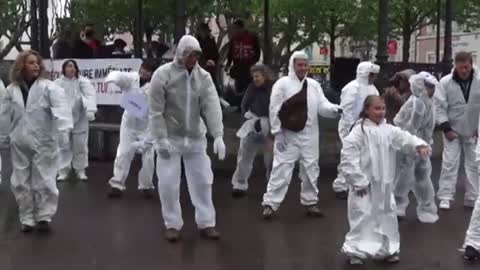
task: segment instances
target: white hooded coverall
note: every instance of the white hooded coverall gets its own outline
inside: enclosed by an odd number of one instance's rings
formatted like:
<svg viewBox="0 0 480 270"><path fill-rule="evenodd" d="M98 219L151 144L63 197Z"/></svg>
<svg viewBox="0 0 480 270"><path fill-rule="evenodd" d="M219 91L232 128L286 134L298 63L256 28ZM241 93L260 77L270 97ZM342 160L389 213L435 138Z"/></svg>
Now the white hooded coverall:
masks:
<svg viewBox="0 0 480 270"><path fill-rule="evenodd" d="M473 205L478 195L479 176L478 175L478 163L476 162L475 149L477 142L477 137L480 106L480 79L478 70L475 66L469 94L468 102L466 102L464 95L459 84L453 80L453 72L440 80L439 88L435 92L434 99L436 110L436 120L437 124L448 122L454 132L458 133L458 137L451 142L443 135L444 147L442 157L442 167L439 182L439 189L437 193L438 200L446 200L453 201L455 192L462 150L464 154L464 163L467 180L465 184L466 191L464 199L465 205Z"/></svg>
<svg viewBox="0 0 480 270"><path fill-rule="evenodd" d="M466 232L465 242L464 243L464 247L469 246L473 247L474 248L478 251L480 251L480 196L478 196L475 203L468 228ZM476 151L476 161L479 162L480 160L480 144L477 144Z"/></svg>
<svg viewBox="0 0 480 270"><path fill-rule="evenodd" d="M269 206L274 210L278 209L285 196L292 178L293 170L296 162L299 161L300 165L299 177L302 181L301 188L301 204L306 206L315 205L318 201L318 190L317 183L320 169L318 164L319 156L319 132L318 115L333 118L338 116L340 106L330 103L324 95L323 91L319 83L310 78L299 79L295 73L294 64L294 59L308 59L307 55L303 52L294 52L290 59L289 66L289 74L276 82L273 87L270 102L270 116L271 132L275 136L274 149L274 159L271 173L266 192L263 197L263 206ZM305 128L299 132L294 132L289 130L283 129L278 115L284 102L301 90L305 79L308 83L307 94L307 101L308 113Z"/></svg>
<svg viewBox="0 0 480 270"><path fill-rule="evenodd" d="M124 111L122 118L120 130L120 138L116 156L114 163L113 176L109 181L109 185L122 191L126 189L125 183L129 173L132 160L137 152L142 153L142 167L138 174L138 190L154 189L153 180L153 176L155 167L154 162L154 155L153 140L148 137L152 135L148 132L148 113L142 118L138 118ZM138 91L147 98L150 87L150 82L140 87L140 78L138 72L126 72L112 71L105 80L108 84L110 82L115 84L125 93L127 92Z"/></svg>
<svg viewBox="0 0 480 270"><path fill-rule="evenodd" d="M7 138L0 138L0 145L3 147L0 147L0 151L3 148L7 148L8 142ZM2 80L0 78L0 96L6 95L5 94L5 87ZM2 181L2 160L0 155L0 184Z"/></svg>
<svg viewBox="0 0 480 270"><path fill-rule="evenodd" d="M341 154L341 163L339 167L348 184L349 195L348 200L348 217L350 230L347 234L341 251L348 256L364 259L371 257L378 259L382 259L400 252L400 238L394 196L395 160L397 151L413 154L418 146L427 145L427 143L405 131L384 122L377 124L368 119L359 120L347 137L344 139ZM367 189L367 194L361 198L356 192Z"/></svg>
<svg viewBox="0 0 480 270"><path fill-rule="evenodd" d="M10 84L0 97L0 137L3 143L10 141L10 146L13 168L11 179L11 188L19 207L20 222L25 225L33 226L40 221L50 222L57 209L59 192L57 188L55 179L59 163L58 156L58 139L59 132L69 132L73 127L71 108L68 105L64 91L51 81L42 78L36 80L28 91L28 97L25 105L20 86L15 83Z"/></svg>
<svg viewBox="0 0 480 270"><path fill-rule="evenodd" d="M397 216L404 217L409 203L408 195L412 190L417 199L417 216L420 221L426 223L435 223L438 219L437 208L435 202L435 193L431 178L431 172L432 170L430 158L424 158L414 155L401 155L402 160L397 160L397 174L395 182L395 198L397 206ZM411 76L409 80L412 94L395 117L393 121L396 126L418 137L433 145L433 134L435 125L433 100L429 99L425 83L435 86L439 84L436 78L430 74L422 71L421 73Z"/></svg>
<svg viewBox="0 0 480 270"><path fill-rule="evenodd" d="M223 134L222 112L220 106L219 98L210 74L197 64L191 71L186 70L184 59L194 51L201 52L200 44L193 36L187 36L181 38L173 61L162 66L155 71L152 78L150 96L150 119L151 131L157 144L157 164L158 188L161 202L163 218L166 228L179 230L183 227L183 222L180 201L181 161L183 160L190 198L195 208L195 219L199 230L215 226L216 220L215 210L212 199L212 191L213 175L210 159L206 151L207 143L205 122L211 135L215 138L214 148L224 159L225 149L222 138Z"/></svg>
<svg viewBox="0 0 480 270"><path fill-rule="evenodd" d="M70 79L64 76L62 76L54 82L65 91L69 108L72 110L73 122L73 129L69 135L70 141L65 145L60 145L60 169L65 173L69 173L71 166L77 172L84 171L88 166L88 138L89 126L88 122L94 120L94 115L97 111L96 98L96 91L91 82L86 77L81 77Z"/></svg>
<svg viewBox="0 0 480 270"><path fill-rule="evenodd" d="M369 83L368 78L370 73L378 74L380 70L379 66L370 62L361 62L357 67L357 78L349 83L342 89L341 96L341 101L340 105L343 111L338 126L338 132L341 142L348 135L356 120L357 121L362 110L365 98L371 95L380 95L377 89L373 84ZM332 185L334 192L342 192L347 191L347 185L343 176L339 173Z"/></svg>

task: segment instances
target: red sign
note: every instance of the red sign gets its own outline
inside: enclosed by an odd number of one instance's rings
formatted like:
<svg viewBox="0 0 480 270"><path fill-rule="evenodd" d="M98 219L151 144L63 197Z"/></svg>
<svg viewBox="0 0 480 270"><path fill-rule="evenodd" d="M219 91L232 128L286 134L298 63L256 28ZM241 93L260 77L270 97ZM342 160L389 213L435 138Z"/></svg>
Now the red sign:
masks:
<svg viewBox="0 0 480 270"><path fill-rule="evenodd" d="M320 55L328 55L329 51L330 50L326 47L321 47L320 50Z"/></svg>
<svg viewBox="0 0 480 270"><path fill-rule="evenodd" d="M388 55L395 55L397 54L398 46L397 41L393 40L392 40L388 42L387 47L387 51Z"/></svg>

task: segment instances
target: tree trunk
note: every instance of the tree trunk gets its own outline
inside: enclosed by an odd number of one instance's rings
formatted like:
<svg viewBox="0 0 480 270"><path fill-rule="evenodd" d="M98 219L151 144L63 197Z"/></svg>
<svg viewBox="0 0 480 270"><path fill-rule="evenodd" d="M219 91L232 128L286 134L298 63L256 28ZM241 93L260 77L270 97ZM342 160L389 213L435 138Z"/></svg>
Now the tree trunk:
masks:
<svg viewBox="0 0 480 270"><path fill-rule="evenodd" d="M337 20L334 14L332 14L330 18L330 27L329 31L330 41L330 66L333 67L335 60L335 53L336 47L335 42L337 37L336 32Z"/></svg>
<svg viewBox="0 0 480 270"><path fill-rule="evenodd" d="M402 62L407 63L409 62L410 56L410 48L411 36L412 32L407 29L406 30L404 27L402 36L403 36L402 56Z"/></svg>

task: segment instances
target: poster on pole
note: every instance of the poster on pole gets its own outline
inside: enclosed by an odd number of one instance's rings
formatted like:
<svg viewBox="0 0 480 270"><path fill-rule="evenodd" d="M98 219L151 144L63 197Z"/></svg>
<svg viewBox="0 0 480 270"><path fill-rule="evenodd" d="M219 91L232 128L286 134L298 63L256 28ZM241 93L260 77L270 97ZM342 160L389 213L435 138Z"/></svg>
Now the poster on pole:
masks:
<svg viewBox="0 0 480 270"><path fill-rule="evenodd" d="M78 64L80 71L80 75L89 79L92 83L97 91L97 105L119 105L122 97L120 89L116 86L112 84L108 84L108 88L104 81L105 79L110 72L114 70L129 72L139 70L142 62L142 59L130 59L74 59ZM50 79L55 80L61 76L63 63L67 60L64 59L60 60L45 60L44 63Z"/></svg>

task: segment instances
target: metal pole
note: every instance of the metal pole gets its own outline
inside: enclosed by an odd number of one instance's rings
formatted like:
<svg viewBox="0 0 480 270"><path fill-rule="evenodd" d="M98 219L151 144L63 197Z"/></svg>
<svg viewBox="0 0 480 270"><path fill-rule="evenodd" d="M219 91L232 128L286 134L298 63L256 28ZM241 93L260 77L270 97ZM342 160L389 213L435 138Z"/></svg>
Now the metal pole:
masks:
<svg viewBox="0 0 480 270"><path fill-rule="evenodd" d="M176 9L175 30L175 37L174 41L176 45L178 42L183 35L185 35L186 22L187 16L187 0L176 0Z"/></svg>
<svg viewBox="0 0 480 270"><path fill-rule="evenodd" d="M267 66L272 64L272 52L271 39L271 35L270 12L270 1L268 0L264 0L264 51L263 49L264 55L264 62Z"/></svg>
<svg viewBox="0 0 480 270"><path fill-rule="evenodd" d="M31 0L30 5L31 27L30 25L31 37L31 49L38 51L39 49L39 36L38 31L39 33L38 24L38 18L37 13L38 9L37 4L37 0Z"/></svg>
<svg viewBox="0 0 480 270"><path fill-rule="evenodd" d="M441 0L437 0L437 20L436 25L437 23L436 36L436 64L440 63L440 42L441 30L440 32L441 24Z"/></svg>
<svg viewBox="0 0 480 270"><path fill-rule="evenodd" d="M39 33L40 43L40 53L42 57L47 59L50 58L50 43L48 33L48 0L39 0L38 10L39 12L39 25L40 29Z"/></svg>
<svg viewBox="0 0 480 270"><path fill-rule="evenodd" d="M138 4L137 9L136 25L135 42L135 57L138 58L142 58L143 54L142 52L143 38L143 21L144 23L143 16L143 0L138 0L137 3Z"/></svg>
<svg viewBox="0 0 480 270"><path fill-rule="evenodd" d="M446 0L445 23L444 45L444 51L443 62L445 66L446 70L449 70L452 64L452 12L453 14L452 0Z"/></svg>
<svg viewBox="0 0 480 270"><path fill-rule="evenodd" d="M379 9L378 28L378 32L377 53L376 57L378 63L386 63L388 60L387 49L388 29L389 31L388 20L388 0L379 0Z"/></svg>

